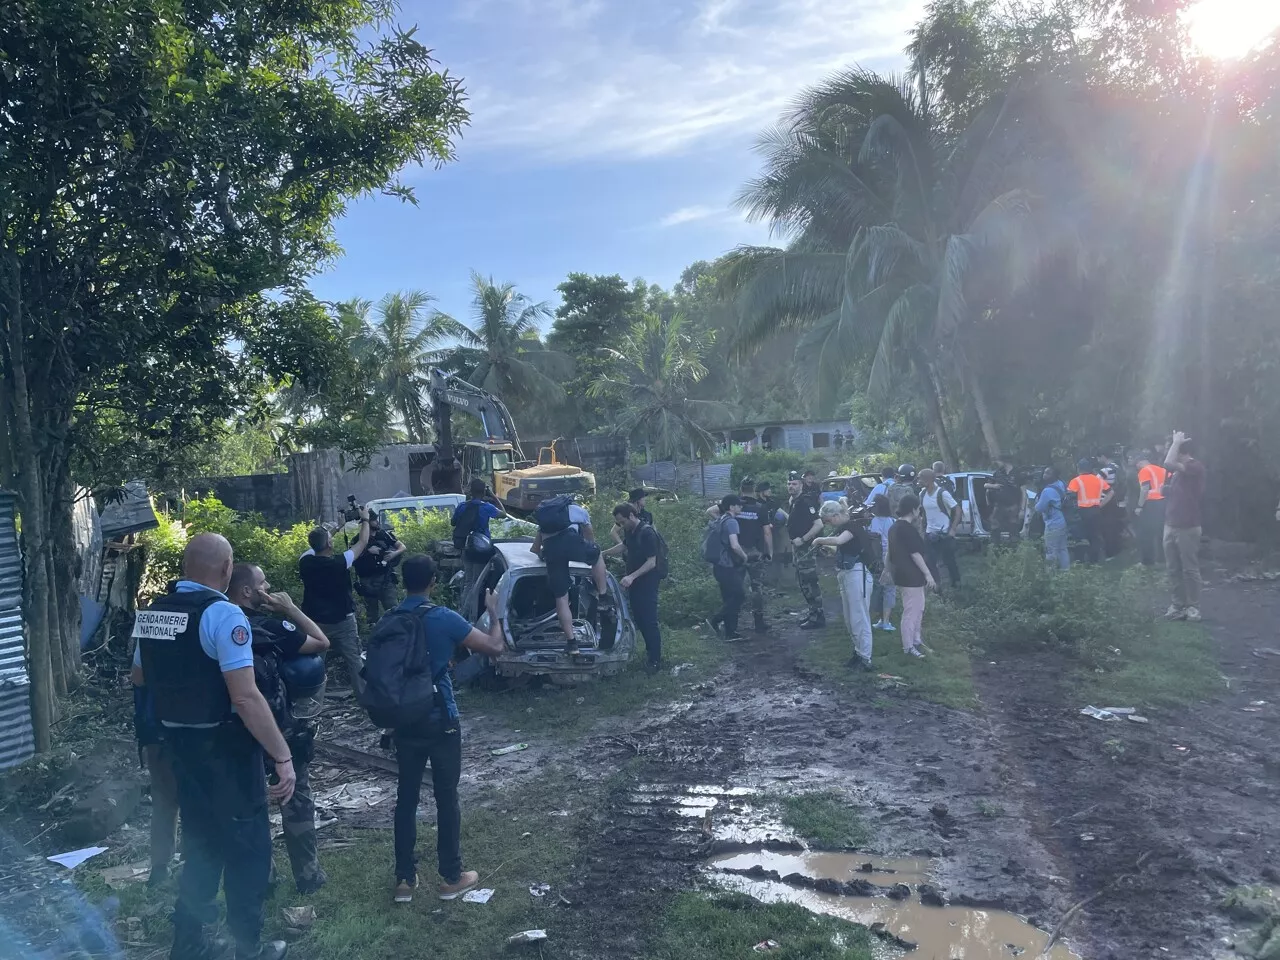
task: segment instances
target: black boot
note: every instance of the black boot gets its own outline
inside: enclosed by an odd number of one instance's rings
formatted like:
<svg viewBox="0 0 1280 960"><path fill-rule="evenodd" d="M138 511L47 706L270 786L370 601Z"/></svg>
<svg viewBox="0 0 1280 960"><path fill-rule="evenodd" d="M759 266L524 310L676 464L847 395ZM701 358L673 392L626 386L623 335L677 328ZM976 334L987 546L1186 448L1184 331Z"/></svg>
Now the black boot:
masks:
<svg viewBox="0 0 1280 960"><path fill-rule="evenodd" d="M811 617L800 624L801 630L815 630L825 628L826 622L824 614L817 617Z"/></svg>
<svg viewBox="0 0 1280 960"><path fill-rule="evenodd" d="M264 941L252 947L246 947L238 944L235 955L235 960L282 960L288 954L288 944L284 941Z"/></svg>
<svg viewBox="0 0 1280 960"><path fill-rule="evenodd" d="M170 960L221 960L229 951L230 943L227 939L215 936L200 927L192 928L176 928L170 954Z"/></svg>
<svg viewBox="0 0 1280 960"><path fill-rule="evenodd" d="M757 633L769 633L769 628L768 624L762 615L756 615L754 618L754 628Z"/></svg>

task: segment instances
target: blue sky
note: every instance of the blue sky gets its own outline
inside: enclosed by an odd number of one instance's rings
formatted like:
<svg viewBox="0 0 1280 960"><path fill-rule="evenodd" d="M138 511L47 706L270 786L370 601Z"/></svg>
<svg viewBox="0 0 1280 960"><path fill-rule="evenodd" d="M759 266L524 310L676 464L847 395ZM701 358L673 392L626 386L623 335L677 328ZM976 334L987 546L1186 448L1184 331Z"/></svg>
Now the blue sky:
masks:
<svg viewBox="0 0 1280 960"><path fill-rule="evenodd" d="M713 258L738 244L767 242L767 228L744 220L731 203L742 183L759 169L753 139L776 119L800 88L853 63L880 70L901 70L907 30L919 15L924 0L403 0L401 23L419 25L419 36L449 71L464 80L472 116L452 165L404 171L420 199L417 208L383 196L356 201L336 228L346 255L312 283L318 297L376 299L388 291L416 288L435 294L442 309L467 320L470 269L510 282L533 298L558 303L555 287L572 271L639 277L670 286L689 262Z"/></svg>

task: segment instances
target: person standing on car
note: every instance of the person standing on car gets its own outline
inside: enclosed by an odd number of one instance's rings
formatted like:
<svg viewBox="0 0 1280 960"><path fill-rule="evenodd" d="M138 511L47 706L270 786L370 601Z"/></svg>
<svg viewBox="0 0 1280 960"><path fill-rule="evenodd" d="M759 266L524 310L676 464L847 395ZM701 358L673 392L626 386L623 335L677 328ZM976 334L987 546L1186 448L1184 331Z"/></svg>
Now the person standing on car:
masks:
<svg viewBox="0 0 1280 960"><path fill-rule="evenodd" d="M768 513L766 504L757 498L754 480L748 476L740 481L739 495L741 502L741 511L737 516L740 543L747 554L745 581L749 590L755 630L759 633L767 633L768 627L765 617L765 587L764 576L765 564L771 561L773 552L772 519ZM714 519L721 515L719 505L714 505L706 511Z"/></svg>
<svg viewBox="0 0 1280 960"><path fill-rule="evenodd" d="M624 542L606 550L605 554L609 556L625 553L626 575L619 581L622 588L628 591L632 616L644 640L646 651L646 670L653 674L662 668L662 644L659 613L659 588L666 571L661 568L664 560L661 541L653 525L642 520L634 504L629 502L617 505L612 512L615 522L624 532Z"/></svg>
<svg viewBox="0 0 1280 960"><path fill-rule="evenodd" d="M853 642L853 654L848 665L860 670L870 671L873 642L869 605L873 587L872 569L878 553L867 530L865 521L853 521L848 507L837 502L830 501L823 504L820 513L824 523L834 528L834 535L817 537L814 542L815 547L834 547L836 551L837 581L840 589L843 614Z"/></svg>
<svg viewBox="0 0 1280 960"><path fill-rule="evenodd" d="M1163 489L1169 473L1162 465L1154 462L1148 452L1144 451L1138 460L1138 472L1139 492L1135 512L1140 559L1144 567L1164 562L1163 541L1163 532L1165 520L1165 500Z"/></svg>
<svg viewBox="0 0 1280 960"><path fill-rule="evenodd" d="M284 941L260 941L272 854L268 799L287 804L294 790L295 772L288 746L255 680L250 626L242 611L226 598L234 562L231 544L218 534L204 533L191 538L183 553L183 575L172 591L135 615L133 683L150 689L157 719L173 760L183 832L184 863L173 918L174 935L171 956L175 960L211 960L224 954L223 946L206 929L218 919L217 892L223 886L228 928L234 937L236 960L280 960L288 951ZM278 781L268 787L263 765L268 757Z"/></svg>
<svg viewBox="0 0 1280 960"><path fill-rule="evenodd" d="M487 497L488 489L483 479L475 478L469 484L467 500L457 505L452 516L452 540L455 547L462 552L464 577L462 593L466 592L479 576L492 556L490 521L499 517L502 513Z"/></svg>
<svg viewBox="0 0 1280 960"><path fill-rule="evenodd" d="M297 779L292 798L282 806L282 827L297 891L304 896L316 893L328 880L318 861L314 801L309 778L309 766L314 754L315 722L324 703L324 656L330 645L322 630L296 606L287 592L272 593L261 567L243 562L234 566L227 597L242 610L250 623L256 668L264 650L285 689L291 727L285 732ZM297 684L300 677L309 685L304 690Z"/></svg>
<svg viewBox="0 0 1280 960"><path fill-rule="evenodd" d="M461 847L461 814L458 789L462 765L462 749L459 714L448 667L462 648L494 658L506 650L495 594L488 590L484 600L490 617L488 634L472 627L463 617L448 608L432 604L428 598L437 574L430 556L415 555L404 560L402 572L407 598L393 611L420 617L427 661L438 695L436 707L420 722L395 728L393 733L398 771L398 784L394 816L395 904L411 903L418 881L416 856L417 816L422 781L428 764L431 769L436 810L437 851L440 900L453 901L477 885L479 878L477 871L464 871Z"/></svg>
<svg viewBox="0 0 1280 960"><path fill-rule="evenodd" d="M1164 464L1169 474L1164 491L1167 501L1163 545L1173 598L1166 615L1169 619L1200 621L1199 601L1202 583L1198 555L1202 526L1202 503L1205 487L1206 473L1204 465L1192 456L1193 447L1191 438L1179 431L1174 433Z"/></svg>
<svg viewBox="0 0 1280 960"><path fill-rule="evenodd" d="M899 502L896 519L889 533L888 567L893 581L901 592L903 599L903 612L901 624L902 641L904 652L915 657L923 657L926 651L922 638L922 625L927 589L936 589L936 583L925 559L926 543L919 529L918 516L921 506L919 498L910 493Z"/></svg>
<svg viewBox="0 0 1280 960"><path fill-rule="evenodd" d="M369 541L366 550L356 558L353 567L358 578L357 590L365 601L367 622L371 628L376 624L382 613L398 604L396 567L407 548L382 521L377 512L369 511Z"/></svg>
<svg viewBox="0 0 1280 960"><path fill-rule="evenodd" d="M360 643L353 599L350 570L367 548L370 537L369 515L366 507L358 507L359 534L355 544L341 554L335 555L332 534L322 526L312 530L308 537L310 548L299 560L298 568L303 587L302 611L317 624L344 661L353 691L358 695L362 686L360 672L362 664Z"/></svg>
<svg viewBox="0 0 1280 960"><path fill-rule="evenodd" d="M1095 471L1093 461L1083 457L1077 464L1078 474L1067 486L1068 491L1076 494L1082 538L1088 541L1087 561L1092 565L1101 561L1103 549L1102 530L1102 507L1110 501L1114 494L1110 484Z"/></svg>
<svg viewBox="0 0 1280 960"><path fill-rule="evenodd" d="M801 475L793 470L788 477L788 491L791 498L788 508L787 532L793 551L797 582L808 607L807 617L800 624L800 629L811 630L825 628L825 621L816 551L812 541L822 533L818 495L806 489Z"/></svg>
<svg viewBox="0 0 1280 960"><path fill-rule="evenodd" d="M738 618L745 601L744 577L748 556L740 541L740 526L738 518L742 508L741 497L730 493L720 500L718 517L710 521L717 525L714 534L720 543L712 570L722 597L722 607L708 622L714 632L730 642L743 639L738 630Z"/></svg>
<svg viewBox="0 0 1280 960"><path fill-rule="evenodd" d="M939 580L939 561L946 566L952 589L960 585L960 573L955 552L954 530L960 522L961 510L955 498L938 484L936 475L931 468L920 472L921 491L919 495L925 514L925 535L929 551L926 557L935 580Z"/></svg>
<svg viewBox="0 0 1280 960"><path fill-rule="evenodd" d="M570 564L576 562L591 566L596 595L596 610L601 619L612 609L612 599L608 590L608 576L601 550L596 543L588 510L565 497L556 497L541 503L534 514L539 529L529 550L546 564L548 585L554 598L558 621L566 637L565 652L572 655L578 653L579 645L574 628L569 596L572 583Z"/></svg>

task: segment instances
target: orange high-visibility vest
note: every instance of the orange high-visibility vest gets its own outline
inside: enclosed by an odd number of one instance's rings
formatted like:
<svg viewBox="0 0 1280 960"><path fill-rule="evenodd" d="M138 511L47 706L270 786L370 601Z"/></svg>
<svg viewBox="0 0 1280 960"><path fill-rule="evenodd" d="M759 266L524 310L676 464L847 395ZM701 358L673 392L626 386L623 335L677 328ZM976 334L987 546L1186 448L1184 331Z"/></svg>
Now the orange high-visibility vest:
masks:
<svg viewBox="0 0 1280 960"><path fill-rule="evenodd" d="M1082 509L1095 508L1101 504L1102 496L1105 491L1110 489L1110 485L1101 477L1095 474L1081 474L1071 481L1068 486L1069 490L1076 493L1078 506Z"/></svg>
<svg viewBox="0 0 1280 960"><path fill-rule="evenodd" d="M1167 470L1163 467L1152 463L1141 469L1138 474L1139 483L1147 483L1149 487L1148 500L1164 500L1162 489L1167 477Z"/></svg>

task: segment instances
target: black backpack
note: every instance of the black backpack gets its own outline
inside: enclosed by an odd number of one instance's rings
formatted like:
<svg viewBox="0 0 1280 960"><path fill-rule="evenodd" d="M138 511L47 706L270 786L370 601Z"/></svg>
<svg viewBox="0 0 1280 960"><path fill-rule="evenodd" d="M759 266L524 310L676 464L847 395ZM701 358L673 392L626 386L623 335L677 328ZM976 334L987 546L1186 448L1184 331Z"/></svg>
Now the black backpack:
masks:
<svg viewBox="0 0 1280 960"><path fill-rule="evenodd" d="M861 559L864 567L875 579L880 576L884 568L884 555L883 544L879 533L865 529L859 531L859 537L861 552Z"/></svg>
<svg viewBox="0 0 1280 960"><path fill-rule="evenodd" d="M252 647L253 656L255 683L266 701L282 734L287 737L294 733L295 721L291 709L287 689L281 674L278 649L272 644L263 644Z"/></svg>
<svg viewBox="0 0 1280 960"><path fill-rule="evenodd" d="M569 508L573 501L572 497L565 495L561 495L550 498L539 503L535 510L535 520L541 532L545 535L556 535L566 530L571 526Z"/></svg>
<svg viewBox="0 0 1280 960"><path fill-rule="evenodd" d="M472 500L467 502L457 519L453 527L452 540L454 546L459 550L465 550L468 538L474 528L479 514L481 500Z"/></svg>
<svg viewBox="0 0 1280 960"><path fill-rule="evenodd" d="M427 721L436 710L444 723L448 718L447 708L438 687L438 678L432 674L423 616L433 605L426 604L411 610L391 610L380 619L366 647L364 668L360 671L365 684L358 700L376 726L391 729L413 726Z"/></svg>
<svg viewBox="0 0 1280 960"><path fill-rule="evenodd" d="M657 547L655 571L660 579L667 579L670 571L669 550L667 543L661 534L651 523L650 528L653 532L657 543Z"/></svg>

